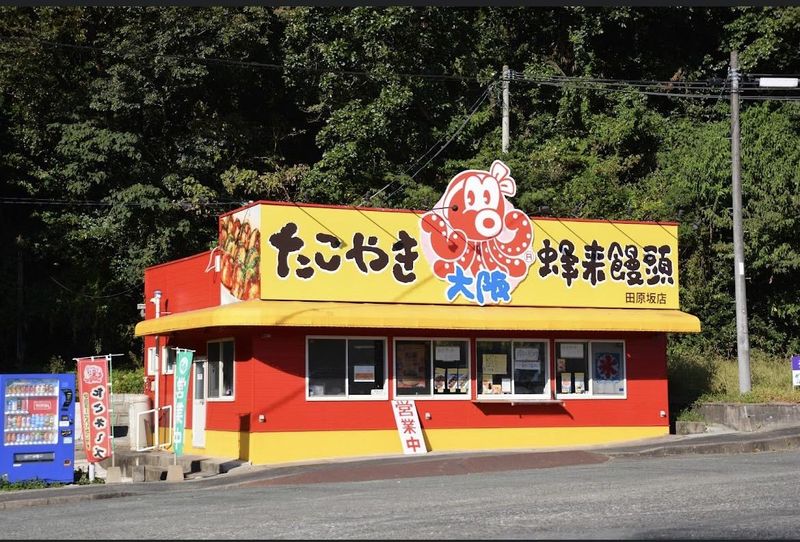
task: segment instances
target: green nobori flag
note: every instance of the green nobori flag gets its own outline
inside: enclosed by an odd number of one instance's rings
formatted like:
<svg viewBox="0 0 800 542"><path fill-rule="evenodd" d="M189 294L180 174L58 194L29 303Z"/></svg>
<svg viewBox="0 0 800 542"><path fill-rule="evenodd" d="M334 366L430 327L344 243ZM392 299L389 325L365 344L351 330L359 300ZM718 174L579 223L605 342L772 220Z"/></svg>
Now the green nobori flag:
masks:
<svg viewBox="0 0 800 542"><path fill-rule="evenodd" d="M185 350L179 350L176 356L176 360L174 378L174 451L177 457L183 453L186 415L186 411L190 371L194 352Z"/></svg>

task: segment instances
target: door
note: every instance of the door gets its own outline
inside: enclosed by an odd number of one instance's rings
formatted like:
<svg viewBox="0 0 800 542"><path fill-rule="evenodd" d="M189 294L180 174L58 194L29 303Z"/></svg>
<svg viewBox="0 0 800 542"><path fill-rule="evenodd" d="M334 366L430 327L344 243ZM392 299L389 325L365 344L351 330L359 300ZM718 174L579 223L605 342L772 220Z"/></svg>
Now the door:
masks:
<svg viewBox="0 0 800 542"><path fill-rule="evenodd" d="M193 381L192 424L192 446L196 448L205 448L205 442L206 410L207 376L207 363L205 358L196 358L193 367L194 372Z"/></svg>

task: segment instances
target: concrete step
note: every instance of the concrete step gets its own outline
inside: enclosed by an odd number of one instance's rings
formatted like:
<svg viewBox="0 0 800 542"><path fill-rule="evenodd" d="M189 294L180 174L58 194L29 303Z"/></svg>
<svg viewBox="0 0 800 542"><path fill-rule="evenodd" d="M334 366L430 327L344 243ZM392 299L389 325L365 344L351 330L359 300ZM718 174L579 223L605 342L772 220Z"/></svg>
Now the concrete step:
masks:
<svg viewBox="0 0 800 542"><path fill-rule="evenodd" d="M121 450L115 453L114 465L119 467L123 478L130 478L134 481L152 481L165 480L167 471L170 465L177 464L181 466L185 477L189 478L206 477L225 473L232 469L246 463L238 459L216 458L194 455L184 455L177 458L177 463L174 454L162 451L152 451L140 452ZM109 459L100 463L101 466L107 469L113 462Z"/></svg>
<svg viewBox="0 0 800 542"><path fill-rule="evenodd" d="M136 465L131 468L131 477L133 482L140 482L159 481L166 480L168 467L163 467L155 465Z"/></svg>

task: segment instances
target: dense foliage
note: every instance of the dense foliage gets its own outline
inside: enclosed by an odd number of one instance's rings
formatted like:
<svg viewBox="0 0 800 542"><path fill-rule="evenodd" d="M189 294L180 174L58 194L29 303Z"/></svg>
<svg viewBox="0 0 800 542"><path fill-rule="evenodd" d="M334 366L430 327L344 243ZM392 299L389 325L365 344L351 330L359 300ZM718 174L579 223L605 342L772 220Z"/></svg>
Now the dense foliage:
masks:
<svg viewBox="0 0 800 542"><path fill-rule="evenodd" d="M0 262L0 370L31 370L76 356L111 352L141 358L141 342L133 337L144 267L207 249L215 238L216 215L254 198L420 208L430 207L451 175L465 167L484 167L500 154L500 103L497 82L503 63L529 76L558 75L637 80L725 80L730 49L738 48L745 73L799 74L800 7L671 8L209 7L63 7L0 7L0 236L10 252ZM512 82L511 148L505 158L519 184L517 204L530 213L572 217L676 220L680 222L681 305L703 321L703 334L682 338L730 355L735 349L728 96L702 100L553 87ZM800 259L800 108L796 102L745 102L742 111L742 150L749 310L752 346L779 354L799 350L800 289L795 286ZM38 204L12 202L11 198L37 198Z"/></svg>

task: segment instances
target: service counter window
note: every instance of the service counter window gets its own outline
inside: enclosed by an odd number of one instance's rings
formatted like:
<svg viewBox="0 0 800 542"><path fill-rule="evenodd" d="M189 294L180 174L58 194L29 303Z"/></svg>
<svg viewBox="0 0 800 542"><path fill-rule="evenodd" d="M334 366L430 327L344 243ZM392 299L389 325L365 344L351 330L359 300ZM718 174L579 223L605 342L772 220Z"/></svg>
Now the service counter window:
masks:
<svg viewBox="0 0 800 542"><path fill-rule="evenodd" d="M615 397L624 398L626 394L625 363L624 341L558 341L556 345L556 384L559 398L594 397Z"/></svg>
<svg viewBox="0 0 800 542"><path fill-rule="evenodd" d="M476 344L478 363L478 371L479 395L484 398L491 398L497 396L541 398L550 399L548 342L544 340L478 340Z"/></svg>
<svg viewBox="0 0 800 542"><path fill-rule="evenodd" d="M469 398L470 367L469 358L469 342L465 340L400 339L395 341L395 368L396 396L425 396L437 398Z"/></svg>
<svg viewBox="0 0 800 542"><path fill-rule="evenodd" d="M234 370L235 366L234 361L234 340L222 340L207 342L207 398L210 400L219 400L221 401L234 399Z"/></svg>
<svg viewBox="0 0 800 542"><path fill-rule="evenodd" d="M322 399L387 399L386 372L385 339L359 338L308 337L307 342L307 399L313 400Z"/></svg>

